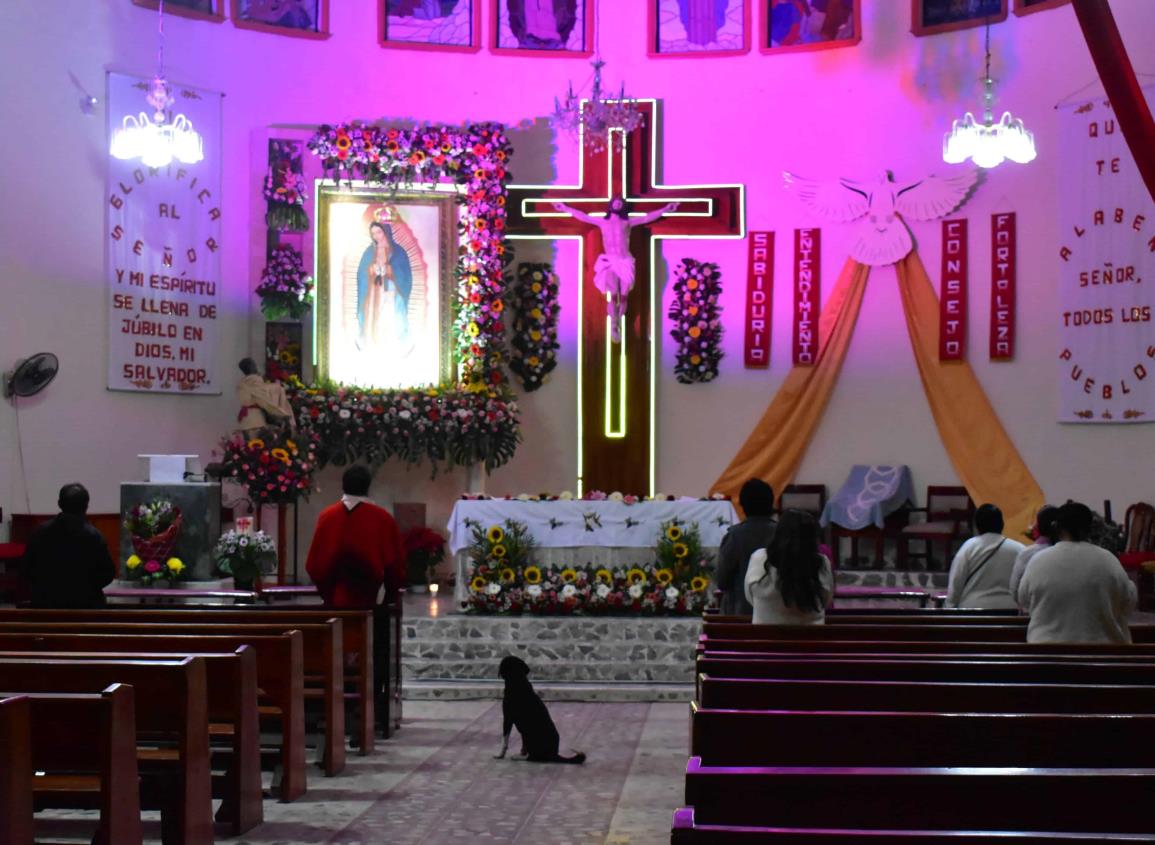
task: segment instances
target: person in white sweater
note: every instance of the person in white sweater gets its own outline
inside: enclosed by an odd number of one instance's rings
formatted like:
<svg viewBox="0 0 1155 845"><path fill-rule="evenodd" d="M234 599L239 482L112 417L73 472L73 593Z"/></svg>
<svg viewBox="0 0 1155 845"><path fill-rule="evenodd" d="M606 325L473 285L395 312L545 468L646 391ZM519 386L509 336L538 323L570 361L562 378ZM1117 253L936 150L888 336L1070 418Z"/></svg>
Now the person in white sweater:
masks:
<svg viewBox="0 0 1155 845"><path fill-rule="evenodd" d="M768 547L754 552L750 558L745 580L745 594L753 609L753 624L823 624L826 609L833 599L834 581L830 560L818 551L819 529L813 515L797 510L786 510L781 514L776 532Z"/></svg>
<svg viewBox="0 0 1155 845"><path fill-rule="evenodd" d="M1028 643L1102 643L1125 644L1132 642L1128 620L1137 603L1137 589L1116 557L1106 550L1087 541L1093 524L1093 514L1086 505L1070 502L1059 508L1057 520L1061 540L1052 547L1040 552L1030 561L1019 585L1019 600L1030 617L1027 635Z"/></svg>
<svg viewBox="0 0 1155 845"><path fill-rule="evenodd" d="M1049 548L1059 541L1058 528L1056 521L1058 508L1051 505L1044 505L1037 513L1035 523L1032 527L1032 535L1035 541L1032 545L1026 547L1016 558L1010 579L1009 587L1011 594L1022 609L1022 603L1018 598L1018 591L1021 580L1027 566L1034 556L1045 549Z"/></svg>
<svg viewBox="0 0 1155 845"><path fill-rule="evenodd" d="M1017 605L1009 587L1012 570L1017 556L1025 548L1022 544L1003 536L1004 520L1000 509L992 504L982 504L976 511L974 519L976 535L963 544L953 559L949 573L946 606L951 608L1016 609Z"/></svg>

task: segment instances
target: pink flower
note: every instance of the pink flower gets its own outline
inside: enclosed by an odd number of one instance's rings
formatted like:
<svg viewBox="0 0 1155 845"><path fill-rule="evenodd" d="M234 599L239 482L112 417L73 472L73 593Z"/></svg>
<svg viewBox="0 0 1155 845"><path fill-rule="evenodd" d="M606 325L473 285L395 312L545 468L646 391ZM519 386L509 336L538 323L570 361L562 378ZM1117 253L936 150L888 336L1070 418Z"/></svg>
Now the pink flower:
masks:
<svg viewBox="0 0 1155 845"><path fill-rule="evenodd" d="M158 561L154 560L149 560L144 566L145 571L149 573L155 573L161 569L161 565Z"/></svg>

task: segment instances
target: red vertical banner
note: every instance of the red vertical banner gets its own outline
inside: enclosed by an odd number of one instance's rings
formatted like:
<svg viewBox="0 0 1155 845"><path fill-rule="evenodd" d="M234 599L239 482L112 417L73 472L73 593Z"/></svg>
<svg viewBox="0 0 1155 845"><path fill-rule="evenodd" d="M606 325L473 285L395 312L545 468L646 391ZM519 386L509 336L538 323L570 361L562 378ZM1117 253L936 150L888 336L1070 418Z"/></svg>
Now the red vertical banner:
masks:
<svg viewBox="0 0 1155 845"><path fill-rule="evenodd" d="M820 229L796 229L794 235L794 293L793 316L793 365L810 366L814 364L819 345L818 320L820 305L820 254Z"/></svg>
<svg viewBox="0 0 1155 845"><path fill-rule="evenodd" d="M967 324L967 270L968 234L967 219L942 221L942 265L940 295L940 328L939 332L940 360L963 360L965 355Z"/></svg>
<svg viewBox="0 0 1155 845"><path fill-rule="evenodd" d="M750 231L748 241L748 273L745 315L746 330L745 337L745 367L750 368L765 368L769 366L772 304L774 249L774 232Z"/></svg>
<svg viewBox="0 0 1155 845"><path fill-rule="evenodd" d="M1015 350L1015 320L1017 257L1016 234L1016 218L1014 212L991 215L991 301L989 355L991 360L1012 360Z"/></svg>

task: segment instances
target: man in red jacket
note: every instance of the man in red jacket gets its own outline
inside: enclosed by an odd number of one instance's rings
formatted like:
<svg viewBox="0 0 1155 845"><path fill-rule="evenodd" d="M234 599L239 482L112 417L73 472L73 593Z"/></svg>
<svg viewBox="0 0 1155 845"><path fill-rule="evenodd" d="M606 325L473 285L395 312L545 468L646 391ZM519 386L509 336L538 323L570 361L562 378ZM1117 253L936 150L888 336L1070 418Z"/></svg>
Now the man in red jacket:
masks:
<svg viewBox="0 0 1155 845"><path fill-rule="evenodd" d="M343 495L340 501L328 507L319 515L306 563L306 570L327 606L337 608L370 609L374 611L373 627L374 671L373 687L378 713L385 714L382 697L389 694L386 686L389 658L389 617L377 599L383 584L388 596L394 596L406 581L406 568L399 530L393 517L384 509L372 503L367 497L371 482L371 471L364 465L354 465L345 471L342 481ZM357 736L356 726L350 725L353 736ZM346 655L346 660L356 660L356 655Z"/></svg>
<svg viewBox="0 0 1155 845"><path fill-rule="evenodd" d="M306 570L328 607L374 609L382 583L389 593L394 593L405 584L406 570L399 530L392 516L367 498L371 481L371 471L364 465L355 465L346 470L342 479L343 495L340 501L328 507L319 515L306 563Z"/></svg>

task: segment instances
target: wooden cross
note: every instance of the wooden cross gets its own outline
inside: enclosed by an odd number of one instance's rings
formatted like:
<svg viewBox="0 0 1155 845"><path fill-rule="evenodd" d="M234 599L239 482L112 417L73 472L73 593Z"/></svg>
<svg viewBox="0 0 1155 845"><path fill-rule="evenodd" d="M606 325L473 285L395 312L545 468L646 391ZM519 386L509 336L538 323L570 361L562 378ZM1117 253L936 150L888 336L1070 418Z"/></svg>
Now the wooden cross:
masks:
<svg viewBox="0 0 1155 845"><path fill-rule="evenodd" d="M656 100L636 101L644 122L630 134L614 129L621 143L597 153L584 146L578 185L511 185L509 192L508 237L516 239L578 239L581 280L578 299L581 322L578 334L578 490L619 491L638 495L653 494L655 485L656 411L656 371L662 320L657 311L661 303L661 289L655 275L658 241L671 238L744 238L744 186L661 185L658 179L657 156L659 117ZM613 194L626 198L632 219L670 202L680 203L678 209L649 226L632 229L629 248L636 261L635 285L628 297L621 343L611 343L605 298L594 285L594 265L603 248L600 230L552 207L559 202L600 218Z"/></svg>

